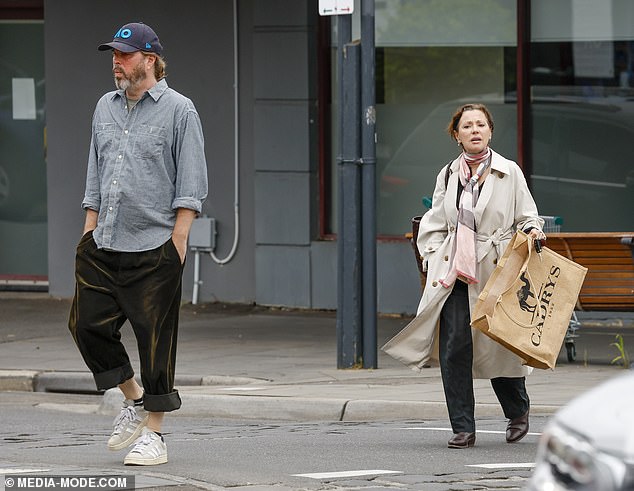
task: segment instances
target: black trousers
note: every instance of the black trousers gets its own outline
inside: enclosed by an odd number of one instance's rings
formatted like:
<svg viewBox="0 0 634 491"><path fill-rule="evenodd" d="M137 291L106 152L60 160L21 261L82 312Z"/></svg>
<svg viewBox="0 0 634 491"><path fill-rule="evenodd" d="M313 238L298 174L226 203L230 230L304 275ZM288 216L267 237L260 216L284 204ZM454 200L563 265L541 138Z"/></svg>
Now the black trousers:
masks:
<svg viewBox="0 0 634 491"><path fill-rule="evenodd" d="M174 388L175 363L183 265L171 239L157 249L141 252L116 252L98 249L89 231L79 242L76 253L76 287L69 320L69 329L86 364L93 374L98 389L110 389L133 377L134 372L125 348L121 341L120 330L125 321L129 320L135 335L139 352L141 379L144 390L144 406L148 411L161 412L176 410L181 406L180 396Z"/></svg>
<svg viewBox="0 0 634 491"><path fill-rule="evenodd" d="M442 310L440 320L439 349L441 374L449 416L454 433L475 431L475 405L472 370L473 352L467 284L457 281ZM525 377L499 377L491 379L491 383L506 418L513 419L522 416L529 408L529 399L525 385Z"/></svg>

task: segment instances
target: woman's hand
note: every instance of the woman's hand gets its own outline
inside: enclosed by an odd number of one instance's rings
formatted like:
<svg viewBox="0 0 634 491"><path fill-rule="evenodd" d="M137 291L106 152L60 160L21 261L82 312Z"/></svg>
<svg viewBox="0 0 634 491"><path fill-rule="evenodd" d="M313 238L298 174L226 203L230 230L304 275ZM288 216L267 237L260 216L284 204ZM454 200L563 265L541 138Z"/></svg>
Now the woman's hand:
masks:
<svg viewBox="0 0 634 491"><path fill-rule="evenodd" d="M547 237L543 231L536 228L532 228L528 234L529 237L536 240L545 241Z"/></svg>

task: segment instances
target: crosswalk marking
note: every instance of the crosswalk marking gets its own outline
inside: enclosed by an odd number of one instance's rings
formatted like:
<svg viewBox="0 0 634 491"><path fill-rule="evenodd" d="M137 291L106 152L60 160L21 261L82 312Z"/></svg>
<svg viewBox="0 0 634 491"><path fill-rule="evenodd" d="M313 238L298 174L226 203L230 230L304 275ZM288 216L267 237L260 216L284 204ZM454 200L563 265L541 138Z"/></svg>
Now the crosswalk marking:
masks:
<svg viewBox="0 0 634 491"><path fill-rule="evenodd" d="M468 464L465 466L471 467L475 467L491 469L498 469L521 468L531 468L535 467L536 463L490 463L488 464Z"/></svg>
<svg viewBox="0 0 634 491"><path fill-rule="evenodd" d="M402 430L415 430L422 431L420 430L437 431L441 431L452 432L452 428L432 427L403 427ZM505 434L505 429L504 431L500 430L477 430L476 433L479 434L481 433L486 434ZM537 432L530 432L526 434L528 435L537 436L541 436L541 433Z"/></svg>
<svg viewBox="0 0 634 491"><path fill-rule="evenodd" d="M44 468L0 468L0 475L11 474L20 474L29 473L44 472L48 472L52 469Z"/></svg>
<svg viewBox="0 0 634 491"><path fill-rule="evenodd" d="M220 388L220 390L225 391L237 391L235 392L242 391L244 392L249 391L253 391L264 390L267 388L265 387L245 387L239 386L241 387L230 387Z"/></svg>
<svg viewBox="0 0 634 491"><path fill-rule="evenodd" d="M293 474L294 477L304 477L314 479L345 478L350 477L356 477L374 475L403 474L401 471L383 470L358 470L354 471L349 471L329 472L317 473L297 474Z"/></svg>

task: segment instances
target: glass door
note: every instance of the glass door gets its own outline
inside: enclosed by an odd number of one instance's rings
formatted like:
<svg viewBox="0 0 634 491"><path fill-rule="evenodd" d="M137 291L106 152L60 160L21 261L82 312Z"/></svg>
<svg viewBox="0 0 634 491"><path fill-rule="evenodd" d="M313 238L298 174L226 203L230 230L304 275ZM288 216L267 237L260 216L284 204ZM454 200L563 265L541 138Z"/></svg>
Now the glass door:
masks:
<svg viewBox="0 0 634 491"><path fill-rule="evenodd" d="M392 1L376 2L376 114L378 139L376 147L377 199L377 234L384 237L402 237L410 228L410 218L425 212L423 197L432 195L437 175L447 162L458 156L460 150L445 130L455 110L466 102L486 103L492 113L496 128L493 149L511 159L517 159L517 113L515 92L517 39L516 22L516 1L490 0L477 5L471 0L419 1L403 2ZM336 190L337 120L337 85L333 78L332 89L331 182L330 190ZM336 193L331 191L332 211L328 231L336 231ZM336 67L336 23L331 40L332 54L331 67ZM356 40L360 4L356 1L352 38Z"/></svg>
<svg viewBox="0 0 634 491"><path fill-rule="evenodd" d="M44 51L44 21L2 20L0 24L0 85L0 289L41 289L47 287L47 202Z"/></svg>

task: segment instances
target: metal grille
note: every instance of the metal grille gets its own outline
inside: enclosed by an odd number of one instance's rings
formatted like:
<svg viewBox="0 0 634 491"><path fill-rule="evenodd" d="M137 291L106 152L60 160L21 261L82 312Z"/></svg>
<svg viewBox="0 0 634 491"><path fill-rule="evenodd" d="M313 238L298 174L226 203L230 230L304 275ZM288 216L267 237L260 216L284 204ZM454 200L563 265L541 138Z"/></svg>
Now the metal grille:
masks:
<svg viewBox="0 0 634 491"><path fill-rule="evenodd" d="M545 223L544 224L543 230L545 233L554 232L561 232L561 228L563 223L562 217L558 216L541 216Z"/></svg>

